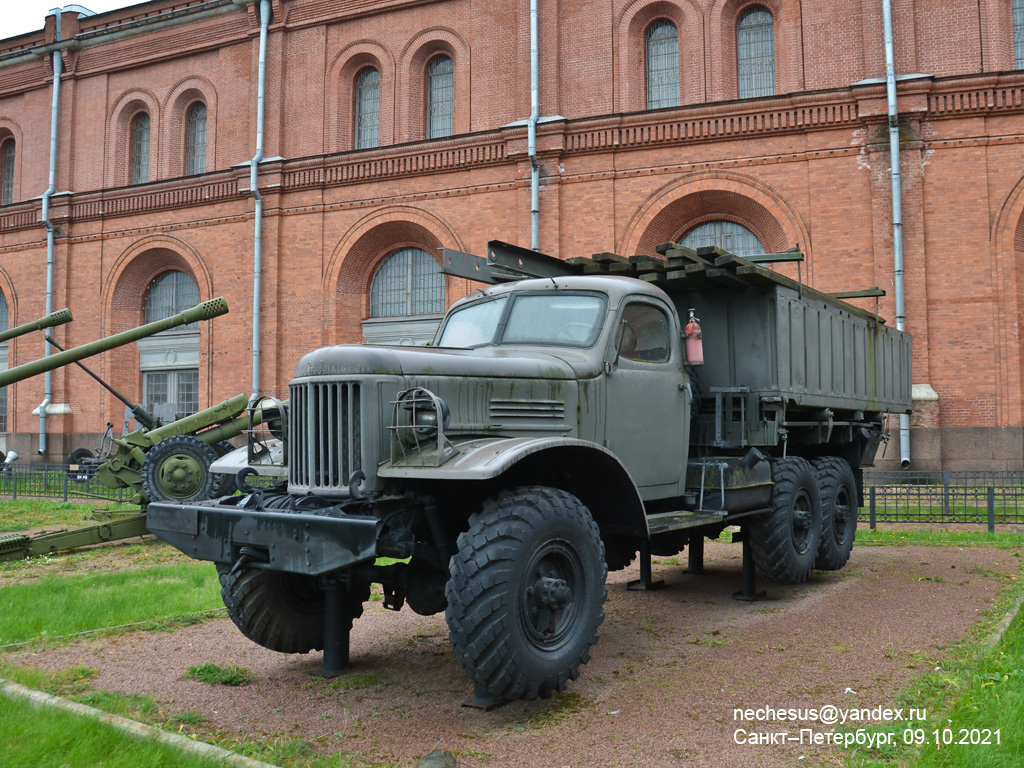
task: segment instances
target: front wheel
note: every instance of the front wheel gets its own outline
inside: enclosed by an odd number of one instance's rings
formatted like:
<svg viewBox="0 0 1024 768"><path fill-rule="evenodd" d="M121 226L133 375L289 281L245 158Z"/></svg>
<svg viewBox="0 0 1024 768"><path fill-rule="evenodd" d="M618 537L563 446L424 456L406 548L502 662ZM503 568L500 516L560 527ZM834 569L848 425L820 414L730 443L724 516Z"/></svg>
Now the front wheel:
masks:
<svg viewBox="0 0 1024 768"><path fill-rule="evenodd" d="M498 698L531 700L565 690L568 680L577 679L580 666L588 662L604 615L607 570L599 530L588 510L576 497L559 489L527 487L501 493L470 518L469 529L458 537L458 551L449 564L451 578L446 586L448 627L457 660L475 683Z"/></svg>
<svg viewBox="0 0 1024 768"><path fill-rule="evenodd" d="M263 647L282 653L301 653L323 649L325 613L325 596L317 577L269 570L246 566L233 573L231 566L218 564L217 569L221 586L221 594L229 616L245 636ZM352 622L362 614L364 601L369 597L369 585L358 584L346 590L345 599L347 603L349 621L345 631L351 629Z"/></svg>

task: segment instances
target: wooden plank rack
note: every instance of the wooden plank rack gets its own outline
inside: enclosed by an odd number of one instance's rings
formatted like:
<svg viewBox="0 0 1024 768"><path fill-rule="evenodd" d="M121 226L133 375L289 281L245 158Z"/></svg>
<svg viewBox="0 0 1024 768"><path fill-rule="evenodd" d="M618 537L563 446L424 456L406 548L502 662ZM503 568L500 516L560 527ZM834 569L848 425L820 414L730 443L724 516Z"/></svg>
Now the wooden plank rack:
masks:
<svg viewBox="0 0 1024 768"><path fill-rule="evenodd" d="M664 243L655 247L656 255L623 256L607 252L596 253L589 257L573 257L565 260L493 239L488 244L487 258L442 248L442 273L490 284L528 278L551 278L576 275L616 275L632 277L655 284L669 292L720 286L724 283L751 285L781 285L827 302L834 301L838 294L825 294L763 265L804 261L804 254L797 248L777 253L740 257L716 246L691 249L676 243ZM875 287L864 291L846 291L838 295L849 298L870 298L885 294ZM883 321L871 312L849 304L849 310Z"/></svg>

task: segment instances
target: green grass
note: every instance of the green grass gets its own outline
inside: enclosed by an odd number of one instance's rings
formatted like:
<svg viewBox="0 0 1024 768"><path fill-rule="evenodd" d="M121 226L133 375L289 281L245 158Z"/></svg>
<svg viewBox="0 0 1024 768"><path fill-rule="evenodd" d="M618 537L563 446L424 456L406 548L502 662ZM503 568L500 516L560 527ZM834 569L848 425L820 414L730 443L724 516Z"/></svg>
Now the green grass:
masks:
<svg viewBox="0 0 1024 768"><path fill-rule="evenodd" d="M149 740L136 740L108 725L68 712L48 708L44 710L35 709L27 704L0 696L0 763L6 768L139 768L214 768L223 764L189 755L178 749Z"/></svg>
<svg viewBox="0 0 1024 768"><path fill-rule="evenodd" d="M234 666L224 668L212 663L190 667L186 673L186 677L211 685L243 686L252 682L254 678L247 670Z"/></svg>
<svg viewBox="0 0 1024 768"><path fill-rule="evenodd" d="M927 710L928 720L907 725L868 727L872 733L892 733L895 745L872 751L854 751L847 760L847 768L1019 768L1024 754L1024 730L1019 726L1024 720L1024 610L1018 614L994 649L986 649L985 638L1012 600L1024 593L1019 585L971 634L969 638L950 649L948 660L928 662L933 670L914 681L896 705ZM987 736L990 744L958 744L963 739L970 741L972 730L976 736Z"/></svg>
<svg viewBox="0 0 1024 768"><path fill-rule="evenodd" d="M1 499L0 504L0 532L16 532L42 526L69 527L85 524L88 518L97 507L119 510L139 509L128 505L119 505L100 501L81 503L34 500L20 500Z"/></svg>
<svg viewBox="0 0 1024 768"><path fill-rule="evenodd" d="M1010 547L1024 547L1024 525L1019 532L999 532L990 534L984 527L980 526L973 530L961 531L952 531L941 528L932 528L925 525L911 527L910 523L903 527L895 528L883 527L872 530L863 526L863 522L856 532L856 545L928 544L951 545L964 545L977 544L989 546L994 545Z"/></svg>
<svg viewBox="0 0 1024 768"><path fill-rule="evenodd" d="M0 587L0 647L14 643L63 637L74 633L149 621L161 621L222 607L217 576L213 565L188 563L113 572L89 573L71 576L46 575L30 583L17 583Z"/></svg>

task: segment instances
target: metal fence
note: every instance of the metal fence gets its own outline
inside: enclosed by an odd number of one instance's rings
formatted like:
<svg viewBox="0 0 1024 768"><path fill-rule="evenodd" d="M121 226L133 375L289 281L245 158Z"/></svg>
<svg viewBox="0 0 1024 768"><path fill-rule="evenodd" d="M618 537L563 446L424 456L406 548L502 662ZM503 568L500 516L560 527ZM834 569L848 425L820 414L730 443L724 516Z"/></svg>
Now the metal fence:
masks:
<svg viewBox="0 0 1024 768"><path fill-rule="evenodd" d="M101 483L94 473L84 469L73 470L64 464L26 464L12 465L0 471L0 498L33 498L58 499L68 502L96 500L106 502L132 503L133 491L128 488L111 488ZM272 484L274 478L251 476L246 483L259 487Z"/></svg>
<svg viewBox="0 0 1024 768"><path fill-rule="evenodd" d="M1024 524L1024 472L895 472L864 471L865 507L861 514L873 529L879 523L984 524L993 532L995 525ZM85 471L72 471L66 465L16 464L0 472L0 496L15 499L22 497L61 499L65 501L92 500L131 502L132 492L127 488L111 489L99 482L95 475ZM253 477L248 482L259 485L260 478Z"/></svg>
<svg viewBox="0 0 1024 768"><path fill-rule="evenodd" d="M1024 524L1024 472L910 472L900 471L886 472L866 471L864 475L865 505L870 527L875 529L877 522L943 524L986 524L991 533L997 524Z"/></svg>
<svg viewBox="0 0 1024 768"><path fill-rule="evenodd" d="M14 464L0 472L0 496L16 499L23 497L60 499L64 501L80 501L93 500L129 502L133 493L127 488L112 489L100 483L93 473L83 470L72 470L65 464Z"/></svg>

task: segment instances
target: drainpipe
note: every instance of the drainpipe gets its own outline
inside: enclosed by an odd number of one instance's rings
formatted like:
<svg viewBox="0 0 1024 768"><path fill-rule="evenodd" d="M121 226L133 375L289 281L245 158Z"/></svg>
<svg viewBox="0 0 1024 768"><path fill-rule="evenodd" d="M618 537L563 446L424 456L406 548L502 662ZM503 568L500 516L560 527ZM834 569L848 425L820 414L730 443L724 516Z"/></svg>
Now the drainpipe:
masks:
<svg viewBox="0 0 1024 768"><path fill-rule="evenodd" d="M528 151L531 167L531 248L536 251L540 251L539 234L539 181L540 165L537 157L536 134L540 111L539 104L539 55L538 32L538 0L530 0L530 27L531 111L528 123Z"/></svg>
<svg viewBox="0 0 1024 768"><path fill-rule="evenodd" d="M45 315L53 312L54 254L55 228L50 218L50 202L55 190L55 178L57 158L57 146L60 88L62 69L62 59L60 49L52 52L53 72L53 82L51 112L51 123L49 153L48 186L42 197L42 219L47 231ZM52 373L48 370L44 376L44 399L38 407L39 421L39 444L38 453L43 456L47 449L47 410L52 401ZM56 17L56 41L61 41L61 26L62 8L52 11ZM48 341L44 341L44 358L49 357L51 353L51 347Z"/></svg>
<svg viewBox="0 0 1024 768"><path fill-rule="evenodd" d="M262 261L262 224L263 200L258 188L258 165L263 160L266 56L267 34L271 11L270 0L260 0L260 18L261 24L259 50L257 107L257 129L256 152L250 162L250 191L255 201L254 228L253 316L252 367L253 398L258 395L260 380L260 325L261 303Z"/></svg>
<svg viewBox="0 0 1024 768"><path fill-rule="evenodd" d="M896 328L901 331L905 330L904 264L901 190L900 144L894 57L894 41L891 0L883 0L883 18L885 41L886 83L891 169L894 258L894 272L896 315ZM900 459L901 467L905 469L911 465L910 434L910 420L908 414L899 414Z"/></svg>

